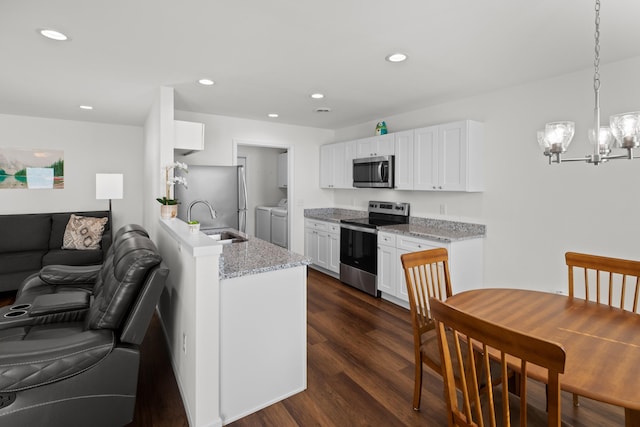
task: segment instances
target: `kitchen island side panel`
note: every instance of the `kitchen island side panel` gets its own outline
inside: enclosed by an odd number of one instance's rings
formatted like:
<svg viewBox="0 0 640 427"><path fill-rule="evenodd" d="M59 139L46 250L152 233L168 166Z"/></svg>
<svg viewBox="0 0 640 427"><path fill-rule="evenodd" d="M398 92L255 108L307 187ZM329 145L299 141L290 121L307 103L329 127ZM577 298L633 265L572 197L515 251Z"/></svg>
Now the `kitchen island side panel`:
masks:
<svg viewBox="0 0 640 427"><path fill-rule="evenodd" d="M221 417L225 425L306 389L306 320L307 295L306 264L297 267L221 280L220 285L220 385Z"/></svg>

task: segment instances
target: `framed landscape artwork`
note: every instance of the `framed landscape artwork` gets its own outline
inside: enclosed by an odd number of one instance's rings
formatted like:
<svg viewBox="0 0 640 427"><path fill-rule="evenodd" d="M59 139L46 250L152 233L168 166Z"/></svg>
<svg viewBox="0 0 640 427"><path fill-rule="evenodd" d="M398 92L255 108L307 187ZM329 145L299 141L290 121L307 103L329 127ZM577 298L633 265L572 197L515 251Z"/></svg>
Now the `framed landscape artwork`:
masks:
<svg viewBox="0 0 640 427"><path fill-rule="evenodd" d="M0 147L0 189L64 189L64 161L63 150L10 148Z"/></svg>

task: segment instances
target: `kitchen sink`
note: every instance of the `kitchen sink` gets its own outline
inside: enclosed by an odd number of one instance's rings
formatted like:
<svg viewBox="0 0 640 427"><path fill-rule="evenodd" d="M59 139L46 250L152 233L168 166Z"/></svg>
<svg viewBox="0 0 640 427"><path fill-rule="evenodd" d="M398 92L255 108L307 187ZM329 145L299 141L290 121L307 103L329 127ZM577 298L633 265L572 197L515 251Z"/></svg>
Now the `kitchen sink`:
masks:
<svg viewBox="0 0 640 427"><path fill-rule="evenodd" d="M210 238L223 244L233 243L237 243L246 242L248 239L241 233L234 230L228 229L203 229L202 232Z"/></svg>

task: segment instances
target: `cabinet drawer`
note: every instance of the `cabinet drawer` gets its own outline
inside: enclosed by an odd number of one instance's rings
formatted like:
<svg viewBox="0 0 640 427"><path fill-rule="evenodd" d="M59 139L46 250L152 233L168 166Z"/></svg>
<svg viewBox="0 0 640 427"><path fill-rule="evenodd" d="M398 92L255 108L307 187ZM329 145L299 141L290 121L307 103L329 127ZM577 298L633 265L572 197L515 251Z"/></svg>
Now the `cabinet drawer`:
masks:
<svg viewBox="0 0 640 427"><path fill-rule="evenodd" d="M400 236L397 240L397 247L400 249L404 249L412 252L431 249L439 247L447 247L448 245L444 243L439 242L430 240L406 237Z"/></svg>
<svg viewBox="0 0 640 427"><path fill-rule="evenodd" d="M396 245L396 234L378 233L378 244L380 245L391 246L395 247Z"/></svg>
<svg viewBox="0 0 640 427"><path fill-rule="evenodd" d="M307 219L305 221L305 227L307 228L311 228L316 230L320 230L327 231L329 227L329 223L322 221Z"/></svg>
<svg viewBox="0 0 640 427"><path fill-rule="evenodd" d="M332 223L328 224L328 230L330 234L340 234L340 226L339 224L335 224Z"/></svg>

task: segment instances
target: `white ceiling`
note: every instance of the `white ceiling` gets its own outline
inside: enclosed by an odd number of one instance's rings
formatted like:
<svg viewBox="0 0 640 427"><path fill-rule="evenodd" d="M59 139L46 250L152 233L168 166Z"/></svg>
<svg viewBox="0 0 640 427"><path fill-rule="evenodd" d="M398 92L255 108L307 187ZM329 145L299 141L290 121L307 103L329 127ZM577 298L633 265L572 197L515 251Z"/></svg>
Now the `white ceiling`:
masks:
<svg viewBox="0 0 640 427"><path fill-rule="evenodd" d="M122 124L142 125L160 86L174 87L176 109L332 129L336 129L451 100L592 67L594 47L594 3L586 0L385 0L108 0L1 0L0 5L0 113ZM640 0L603 0L601 15L602 64L640 55ZM68 33L72 41L56 42L42 38L35 30L45 27ZM395 51L404 51L410 59L401 65L384 62L384 56ZM217 81L213 87L202 87L195 82L204 76ZM324 92L326 99L317 101L308 97L314 91ZM81 103L95 106L91 112L78 109ZM317 107L330 107L331 113L314 113ZM279 119L267 119L269 112L278 112Z"/></svg>

